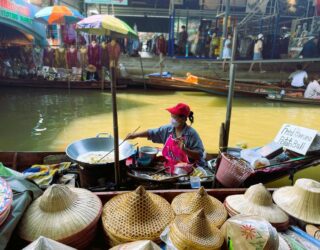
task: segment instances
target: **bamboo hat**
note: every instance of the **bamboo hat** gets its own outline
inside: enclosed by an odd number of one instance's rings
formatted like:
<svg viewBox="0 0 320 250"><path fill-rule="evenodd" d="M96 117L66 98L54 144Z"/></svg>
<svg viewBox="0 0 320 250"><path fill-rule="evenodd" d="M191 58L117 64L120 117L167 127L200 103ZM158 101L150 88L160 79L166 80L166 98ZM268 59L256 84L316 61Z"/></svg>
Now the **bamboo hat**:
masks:
<svg viewBox="0 0 320 250"><path fill-rule="evenodd" d="M190 214L194 213L203 208L206 215L210 223L212 223L219 228L223 224L227 217L227 212L225 208L221 202L215 198L207 194L207 193L202 186L198 191L194 192L180 194L174 198L171 205L176 215L185 214Z"/></svg>
<svg viewBox="0 0 320 250"><path fill-rule="evenodd" d="M287 213L292 216L302 221L313 224L320 224L320 183L316 181L309 179L298 179L295 183L295 185L281 188L275 191L273 195L273 198L276 204Z"/></svg>
<svg viewBox="0 0 320 250"><path fill-rule="evenodd" d="M140 185L135 191L130 192L116 196L110 200L104 205L102 217L103 226L112 246L130 241L143 240L152 240L158 242L160 241L160 234L169 224L174 218L174 214L170 205L166 200L158 195L148 192Z"/></svg>
<svg viewBox="0 0 320 250"><path fill-rule="evenodd" d="M224 224L221 229L223 233L229 249L246 250L257 250L255 249L272 250L279 249L279 237L276 229L266 220L260 216L256 216L239 214L228 219Z"/></svg>
<svg viewBox="0 0 320 250"><path fill-rule="evenodd" d="M116 246L110 249L111 250L161 250L161 249L158 245L153 242L149 240L140 240L142 241L137 241L123 244Z"/></svg>
<svg viewBox="0 0 320 250"><path fill-rule="evenodd" d="M209 221L205 214L204 209L201 209L196 212L192 214L185 214L177 215L170 227L170 231L169 236L171 241L175 247L179 250L209 250L220 249L222 245L224 240L222 232L213 224L209 222Z"/></svg>
<svg viewBox="0 0 320 250"><path fill-rule="evenodd" d="M22 219L18 229L18 233L21 238L30 242L36 240L39 236L43 236L77 248L80 248L89 243L94 236L94 232L101 213L102 207L100 199L94 194L86 189L76 188L72 188L62 185L52 185L37 199L29 206Z"/></svg>
<svg viewBox="0 0 320 250"><path fill-rule="evenodd" d="M247 191L242 195L233 195L226 197L225 204L230 216L234 216L236 214L256 215L260 216L264 218L272 224L282 224L284 223L288 225L289 218L277 205L273 203L271 194L265 187L262 183L254 185L247 189Z"/></svg>
<svg viewBox="0 0 320 250"><path fill-rule="evenodd" d="M96 66L95 66L91 64L90 64L86 67L86 71L93 73L97 71L97 70Z"/></svg>

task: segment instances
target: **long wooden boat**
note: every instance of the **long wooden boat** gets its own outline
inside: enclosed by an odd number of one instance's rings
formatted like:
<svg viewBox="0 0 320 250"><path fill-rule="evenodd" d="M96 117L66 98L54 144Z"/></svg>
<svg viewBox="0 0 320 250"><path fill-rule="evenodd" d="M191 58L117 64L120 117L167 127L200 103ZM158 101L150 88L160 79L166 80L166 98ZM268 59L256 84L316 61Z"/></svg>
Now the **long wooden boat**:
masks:
<svg viewBox="0 0 320 250"><path fill-rule="evenodd" d="M314 165L314 160L310 160L310 162L305 162L305 164L298 164L295 166L288 165L278 169L274 168L270 171L258 170L251 176L245 181L244 186L248 187L251 185L258 183L268 183L286 177L286 183L290 184L288 176L292 175L292 173L299 172L299 176L304 177L310 176L310 169L315 172L320 173L320 163L319 159ZM19 172L21 172L27 168L35 164L43 164L44 158L50 155L56 155L65 156L65 159L67 159L65 152L0 152L0 161L6 166ZM218 154L210 154L211 157L216 157ZM313 178L320 178L318 174L317 176L313 176ZM186 188L184 184L180 188Z"/></svg>
<svg viewBox="0 0 320 250"><path fill-rule="evenodd" d="M154 76L149 76L149 80L147 83L149 86L159 88L166 89L173 88L177 89L190 90L198 90L214 94L226 96L228 95L229 86L229 82L227 80L215 79L211 79L203 78L199 77L197 83L188 82L185 78L173 77L166 78L162 77ZM234 89L236 95L242 95L249 96L264 97L270 94L279 93L283 88L276 84L271 84L263 82L258 82L254 83L250 82L240 82L236 81ZM297 92L297 89L288 88L284 88L287 93L293 92Z"/></svg>
<svg viewBox="0 0 320 250"><path fill-rule="evenodd" d="M16 87L47 88L70 89L102 89L102 85L101 81L55 81L30 79L16 79L4 78L0 78L0 87ZM119 78L118 81L117 87L118 89L122 89L127 88L127 84L131 82L131 80L127 78ZM109 89L110 87L110 82L105 81L104 84L103 88L105 89Z"/></svg>
<svg viewBox="0 0 320 250"><path fill-rule="evenodd" d="M301 97L297 97L276 95L269 95L265 98L272 101L284 102L295 103L305 104L316 105L320 105L320 99L314 99Z"/></svg>
<svg viewBox="0 0 320 250"><path fill-rule="evenodd" d="M87 249L109 249L110 247L107 242L102 224L103 223L98 223L98 227L94 239L91 243ZM243 188L236 188L234 189L206 189L207 193L212 196L223 202L227 196L233 195L242 194L247 190ZM172 190L150 190L148 191L158 195L166 199L170 204L174 198L179 195L183 193L194 192L194 190L188 189L174 189ZM19 238L17 234L13 234L6 249L17 250L26 247L28 243ZM114 191L112 192L97 192L95 193L101 201L103 205L111 199L117 195L120 195L126 192L122 191ZM276 189L269 189L271 193Z"/></svg>

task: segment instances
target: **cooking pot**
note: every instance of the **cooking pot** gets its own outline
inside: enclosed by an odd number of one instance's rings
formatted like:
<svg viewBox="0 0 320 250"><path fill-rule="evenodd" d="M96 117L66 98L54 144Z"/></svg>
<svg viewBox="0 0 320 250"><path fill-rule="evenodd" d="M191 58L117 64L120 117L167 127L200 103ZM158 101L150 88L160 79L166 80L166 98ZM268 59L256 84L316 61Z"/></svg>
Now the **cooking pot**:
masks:
<svg viewBox="0 0 320 250"><path fill-rule="evenodd" d="M80 165L84 167L100 166L109 165L114 165L114 161L107 163L96 163L90 164L92 163L83 162L78 160L79 156L93 152L101 151L108 152L114 149L114 138L110 134L106 133L99 133L96 137L79 140L74 142L67 146L66 151L67 156L72 160L76 162ZM133 145L127 142L128 141L123 142L123 140L119 139L119 161L122 161L133 155L135 152ZM107 137L101 137L101 135L107 135ZM109 153L113 154L114 152Z"/></svg>
<svg viewBox="0 0 320 250"><path fill-rule="evenodd" d="M144 146L140 148L139 154L139 158L143 158L153 160L155 159L157 154L159 150L157 148L148 146Z"/></svg>

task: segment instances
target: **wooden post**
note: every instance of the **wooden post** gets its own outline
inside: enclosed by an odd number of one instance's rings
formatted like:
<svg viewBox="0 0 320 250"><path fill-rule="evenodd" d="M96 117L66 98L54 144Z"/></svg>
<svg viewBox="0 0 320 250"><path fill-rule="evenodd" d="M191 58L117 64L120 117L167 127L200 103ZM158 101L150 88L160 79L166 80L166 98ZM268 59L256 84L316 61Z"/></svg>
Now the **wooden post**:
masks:
<svg viewBox="0 0 320 250"><path fill-rule="evenodd" d="M116 75L116 67L115 62L114 60L110 62L110 63L111 83L110 81L111 87L112 101L113 121L114 141L114 157L115 177L115 183L117 187L118 188L119 188L120 182L120 174L119 153L119 148L118 123L117 109L116 92L116 80L117 82Z"/></svg>
<svg viewBox="0 0 320 250"><path fill-rule="evenodd" d="M144 74L143 64L141 54L139 54L140 59L141 71L144 85L144 89L146 89L146 84Z"/></svg>

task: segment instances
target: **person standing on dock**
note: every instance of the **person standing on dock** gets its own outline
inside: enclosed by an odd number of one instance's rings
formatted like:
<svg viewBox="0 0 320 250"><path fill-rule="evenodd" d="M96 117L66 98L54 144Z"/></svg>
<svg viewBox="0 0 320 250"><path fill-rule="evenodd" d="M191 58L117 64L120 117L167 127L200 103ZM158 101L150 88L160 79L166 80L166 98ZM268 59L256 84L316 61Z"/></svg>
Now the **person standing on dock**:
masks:
<svg viewBox="0 0 320 250"><path fill-rule="evenodd" d="M182 31L179 34L179 39L178 43L179 55L185 55L186 51L186 47L188 40L188 34L186 30L186 26L184 25L182 25L181 28Z"/></svg>
<svg viewBox="0 0 320 250"><path fill-rule="evenodd" d="M225 65L227 60L230 60L231 58L231 54L232 38L231 34L228 34L228 36L226 40L224 42L222 57L223 61L222 66L223 71L226 71Z"/></svg>
<svg viewBox="0 0 320 250"><path fill-rule="evenodd" d="M260 33L257 38L258 38L254 45L254 49L253 60L263 60L262 52L263 50L263 42L264 38L263 34ZM255 62L252 62L250 66L249 72L250 74L253 70L253 65L254 67ZM262 68L262 64L260 61L259 64L260 73L264 73L267 71L263 71Z"/></svg>

